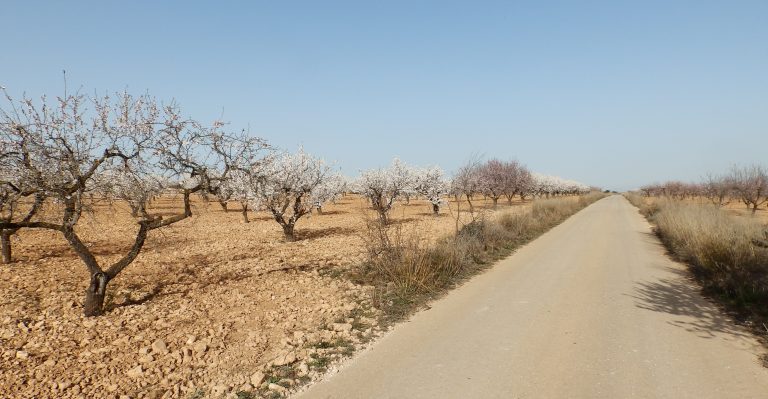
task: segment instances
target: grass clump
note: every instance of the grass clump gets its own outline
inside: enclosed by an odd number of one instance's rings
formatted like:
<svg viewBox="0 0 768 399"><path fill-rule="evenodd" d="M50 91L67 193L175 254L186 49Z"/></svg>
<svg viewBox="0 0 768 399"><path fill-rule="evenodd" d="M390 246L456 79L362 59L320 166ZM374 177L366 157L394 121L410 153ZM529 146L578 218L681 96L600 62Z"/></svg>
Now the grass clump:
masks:
<svg viewBox="0 0 768 399"><path fill-rule="evenodd" d="M714 206L690 205L673 202L658 205L658 210L651 214L652 221L656 224L658 234L667 247L679 258L689 264L706 289L715 291L745 306L763 305L768 304L768 229L753 219L733 216Z"/></svg>
<svg viewBox="0 0 768 399"><path fill-rule="evenodd" d="M705 295L720 303L739 323L751 329L753 333L761 337L764 343L768 344L768 280L768 226L763 225L754 218L735 216L713 205L688 204L668 199L657 199L624 194L655 226L655 231L672 256L688 265L693 274L702 286ZM768 355L762 360L768 368Z"/></svg>
<svg viewBox="0 0 768 399"><path fill-rule="evenodd" d="M508 255L521 245L527 243L590 204L606 196L601 193L593 193L579 198L557 198L536 200L528 212L505 212L489 215L481 215L472 222L465 225L454 234L431 241L417 229L407 230L401 225L383 225L375 220L369 221L364 240L366 244L367 259L351 277L359 283L376 286L374 302L384 311L385 322L398 320L405 317L418 307L487 267L494 261Z"/></svg>

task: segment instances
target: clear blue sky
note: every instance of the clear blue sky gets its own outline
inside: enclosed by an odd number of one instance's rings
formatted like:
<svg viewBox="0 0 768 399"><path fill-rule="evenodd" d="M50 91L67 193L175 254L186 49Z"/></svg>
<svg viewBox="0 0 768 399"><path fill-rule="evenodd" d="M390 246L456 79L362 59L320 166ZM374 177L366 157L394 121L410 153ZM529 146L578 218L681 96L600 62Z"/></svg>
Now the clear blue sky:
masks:
<svg viewBox="0 0 768 399"><path fill-rule="evenodd" d="M565 2L395 1L152 2L136 1L50 2L2 0L0 83L16 94L62 93L62 69L66 69L70 86L79 84L87 90L148 92L162 99L176 99L192 117L211 121L223 114L235 130L245 127L283 148L294 149L301 144L307 151L337 162L346 174L355 175L359 169L385 165L395 155L412 164L438 164L450 172L472 155L518 159L536 170L614 189L628 189L649 182L671 179L696 179L708 172L727 169L731 163L768 162L768 1L569 1Z"/></svg>

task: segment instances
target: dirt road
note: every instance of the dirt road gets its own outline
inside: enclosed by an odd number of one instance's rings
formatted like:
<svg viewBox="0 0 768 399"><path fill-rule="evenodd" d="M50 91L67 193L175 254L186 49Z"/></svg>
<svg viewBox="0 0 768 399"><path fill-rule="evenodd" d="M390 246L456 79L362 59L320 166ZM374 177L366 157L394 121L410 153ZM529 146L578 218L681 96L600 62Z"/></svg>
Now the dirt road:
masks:
<svg viewBox="0 0 768 399"><path fill-rule="evenodd" d="M383 338L370 350L359 355L335 375L298 396L303 399L322 398L768 398L768 369L761 367L758 357L763 352L757 342L699 295L697 286L688 280L683 266L670 261L647 223L624 198L615 195L594 204L455 291Z"/></svg>

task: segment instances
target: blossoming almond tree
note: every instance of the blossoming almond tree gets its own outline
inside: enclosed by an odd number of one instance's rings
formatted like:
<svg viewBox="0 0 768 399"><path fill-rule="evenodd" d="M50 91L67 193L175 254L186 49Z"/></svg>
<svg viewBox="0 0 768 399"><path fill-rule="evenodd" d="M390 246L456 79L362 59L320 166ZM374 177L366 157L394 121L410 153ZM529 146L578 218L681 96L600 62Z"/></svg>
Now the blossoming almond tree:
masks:
<svg viewBox="0 0 768 399"><path fill-rule="evenodd" d="M51 209L46 219L32 217L19 220L0 220L0 231L27 228L42 228L60 232L88 270L90 278L84 301L85 316L101 315L108 284L136 259L144 245L149 232L184 220L192 215L190 195L208 189L212 181L225 179L229 172L258 161L258 153L268 147L262 139L225 134L220 131L223 124L215 123L213 127L206 127L195 121L182 118L179 108L174 104L160 106L148 95L135 97L125 92L113 98L108 96L89 98L79 94L66 94L50 103L44 96L38 104L26 98L16 103L6 92L8 104L0 109L0 139L10 151L3 157L17 171L29 193L51 200ZM137 231L132 245L120 259L108 265L103 265L79 235L78 225L89 198L93 193L119 193L118 198L136 204L136 216ZM156 182L168 182L161 190L176 190L183 195L183 211L170 216L153 214L144 206L149 195L157 189L154 185L136 186L136 182L147 182L160 175ZM120 179L103 178L110 174L120 175ZM189 176L185 183L173 182Z"/></svg>
<svg viewBox="0 0 768 399"><path fill-rule="evenodd" d="M320 215L323 213L323 205L326 203L335 201L339 196L343 194L347 186L346 178L339 174L331 174L322 181L320 185L313 190L312 195L313 205Z"/></svg>
<svg viewBox="0 0 768 399"><path fill-rule="evenodd" d="M448 190L448 184L445 180L443 170L436 166L415 170L415 191L426 198L431 203L433 215L439 215L440 206L444 203L443 196L447 194Z"/></svg>
<svg viewBox="0 0 768 399"><path fill-rule="evenodd" d="M513 176L506 163L497 159L492 159L480 165L478 172L480 183L480 190L483 194L492 199L494 208L497 207L499 198L506 193L511 191Z"/></svg>
<svg viewBox="0 0 768 399"><path fill-rule="evenodd" d="M362 172L356 184L361 193L369 199L374 210L378 213L380 221L384 224L388 224L388 213L392 208L396 200L402 196L415 185L415 178L413 170L403 162L395 158L389 167L369 170Z"/></svg>
<svg viewBox="0 0 768 399"><path fill-rule="evenodd" d="M311 211L313 202L313 195L329 176L332 168L321 159L313 157L300 148L295 154L287 153L279 155L265 167L263 180L254 182L255 206L267 209L282 228L286 240L295 241L295 226L299 219Z"/></svg>

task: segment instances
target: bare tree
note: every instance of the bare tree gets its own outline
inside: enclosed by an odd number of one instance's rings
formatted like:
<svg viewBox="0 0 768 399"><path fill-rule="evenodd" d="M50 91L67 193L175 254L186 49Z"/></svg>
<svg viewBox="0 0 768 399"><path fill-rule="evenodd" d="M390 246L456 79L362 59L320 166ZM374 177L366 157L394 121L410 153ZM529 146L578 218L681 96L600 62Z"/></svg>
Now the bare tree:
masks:
<svg viewBox="0 0 768 399"><path fill-rule="evenodd" d="M482 187L482 182L480 172L480 162L474 158L470 160L459 169L454 176L451 183L452 191L459 195L463 195L467 200L469 207L470 214L474 216L474 207L472 201L474 195L481 191Z"/></svg>
<svg viewBox="0 0 768 399"><path fill-rule="evenodd" d="M233 136L218 132L222 125L216 122L212 128L203 127L200 123L182 118L179 108L174 104L161 107L148 95L136 97L123 93L113 98L107 96L89 99L79 94L66 94L50 104L44 96L39 105L26 98L17 103L6 93L9 107L0 109L0 132L3 142L13 143L13 155L10 159L16 169L20 171L30 192L53 200L56 205L53 210L54 221L32 218L18 221L0 221L0 229L41 228L60 232L87 268L91 279L84 299L84 312L86 316L102 315L107 285L135 260L143 247L149 232L181 221L193 215L189 195L210 188L212 179L224 179L229 171L240 167L267 145L261 139ZM137 231L131 248L119 260L103 267L78 233L77 227L87 203L88 196L94 193L121 192L126 200L144 204L150 193L148 187L124 186L147 181L156 176L164 176L157 181L171 181L175 178L186 178L184 183L172 184L165 188L180 191L183 199L183 211L171 216L152 215L145 205L135 207ZM116 181L102 176L117 173L126 178Z"/></svg>
<svg viewBox="0 0 768 399"><path fill-rule="evenodd" d="M768 201L768 175L763 167L759 165L752 165L745 167L733 167L731 173L731 177L734 189L743 203L751 210L753 216L759 207Z"/></svg>
<svg viewBox="0 0 768 399"><path fill-rule="evenodd" d="M700 191L706 198L716 206L721 207L728 204L733 191L733 183L729 177L725 176L715 176L710 174L702 184Z"/></svg>

